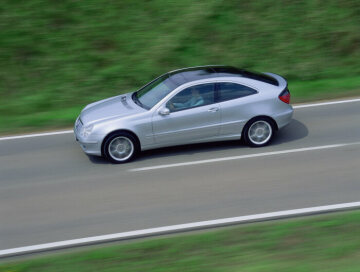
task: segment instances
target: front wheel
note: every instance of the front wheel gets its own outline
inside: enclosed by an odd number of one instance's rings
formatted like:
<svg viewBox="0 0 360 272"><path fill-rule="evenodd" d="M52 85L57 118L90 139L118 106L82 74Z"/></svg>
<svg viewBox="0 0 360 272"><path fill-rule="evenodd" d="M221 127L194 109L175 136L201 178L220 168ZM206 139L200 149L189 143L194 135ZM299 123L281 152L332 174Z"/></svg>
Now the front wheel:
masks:
<svg viewBox="0 0 360 272"><path fill-rule="evenodd" d="M263 118L259 117L261 118L256 118L250 122L245 126L243 136L246 144L250 145L248 146L259 147L264 146L270 143L274 133L274 127L273 123L270 119L266 118Z"/></svg>
<svg viewBox="0 0 360 272"><path fill-rule="evenodd" d="M114 163L125 163L130 161L137 155L139 148L136 140L132 134L124 132L119 132L109 137L105 142L103 151L107 159Z"/></svg>

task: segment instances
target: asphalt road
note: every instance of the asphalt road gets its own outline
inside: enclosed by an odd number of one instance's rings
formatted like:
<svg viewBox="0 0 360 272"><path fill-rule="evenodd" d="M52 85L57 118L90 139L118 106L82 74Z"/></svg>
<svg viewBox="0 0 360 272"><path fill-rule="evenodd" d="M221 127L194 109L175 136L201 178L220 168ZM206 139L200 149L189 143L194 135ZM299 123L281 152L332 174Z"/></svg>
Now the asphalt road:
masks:
<svg viewBox="0 0 360 272"><path fill-rule="evenodd" d="M297 109L291 124L277 134L271 146L255 149L243 146L236 142L227 142L176 147L144 152L141 158L127 165L113 165L100 158L88 158L69 134L0 141L0 250L10 248L105 234L198 221L347 202L359 201L360 191L360 144L356 144L335 148L226 161L135 172L128 170L144 167L266 152L324 145L360 142L360 102Z"/></svg>

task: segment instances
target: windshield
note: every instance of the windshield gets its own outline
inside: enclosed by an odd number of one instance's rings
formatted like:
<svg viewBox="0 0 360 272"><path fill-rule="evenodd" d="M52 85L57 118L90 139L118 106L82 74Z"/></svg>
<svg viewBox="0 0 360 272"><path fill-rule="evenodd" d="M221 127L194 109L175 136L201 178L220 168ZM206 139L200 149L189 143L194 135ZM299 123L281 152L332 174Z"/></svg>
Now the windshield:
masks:
<svg viewBox="0 0 360 272"><path fill-rule="evenodd" d="M135 93L134 94L133 98L135 102L141 106L147 109L150 109L155 105L168 94L178 86L175 83L169 79L169 75L166 74L158 78L146 85L141 89Z"/></svg>

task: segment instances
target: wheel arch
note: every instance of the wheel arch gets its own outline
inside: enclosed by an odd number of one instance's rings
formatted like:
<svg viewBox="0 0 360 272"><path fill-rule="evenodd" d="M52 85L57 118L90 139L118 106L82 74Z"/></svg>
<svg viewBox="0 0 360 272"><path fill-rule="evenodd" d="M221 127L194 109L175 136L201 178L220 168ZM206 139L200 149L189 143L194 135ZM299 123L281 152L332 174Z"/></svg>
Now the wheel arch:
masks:
<svg viewBox="0 0 360 272"><path fill-rule="evenodd" d="M277 123L274 118L271 117L267 115L260 115L256 116L247 121L245 125L244 124L244 128L247 126L255 120L260 119L265 119L269 120L272 124L276 132L277 130L278 132L278 127ZM245 129L243 129L242 132L242 137L243 135L243 134L245 130Z"/></svg>
<svg viewBox="0 0 360 272"><path fill-rule="evenodd" d="M133 131L126 129L117 129L107 134L102 141L101 146L101 155L104 156L105 156L105 149L104 151L105 146L104 146L108 138L112 137L114 135L119 133L124 132L128 133L132 135L136 141L137 146L140 151L141 147L141 146L139 138Z"/></svg>

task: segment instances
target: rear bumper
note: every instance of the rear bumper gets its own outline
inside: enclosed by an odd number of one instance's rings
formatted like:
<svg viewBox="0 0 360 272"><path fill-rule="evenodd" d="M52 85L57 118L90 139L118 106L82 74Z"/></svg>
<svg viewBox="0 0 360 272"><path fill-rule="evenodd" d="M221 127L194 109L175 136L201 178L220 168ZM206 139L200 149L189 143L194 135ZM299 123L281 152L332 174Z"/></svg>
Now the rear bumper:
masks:
<svg viewBox="0 0 360 272"><path fill-rule="evenodd" d="M275 120L277 124L279 130L280 129L284 127L288 124L289 124L292 118L294 110L293 110L292 106L289 106L289 109L286 111L282 112L282 113L275 116L274 117Z"/></svg>

